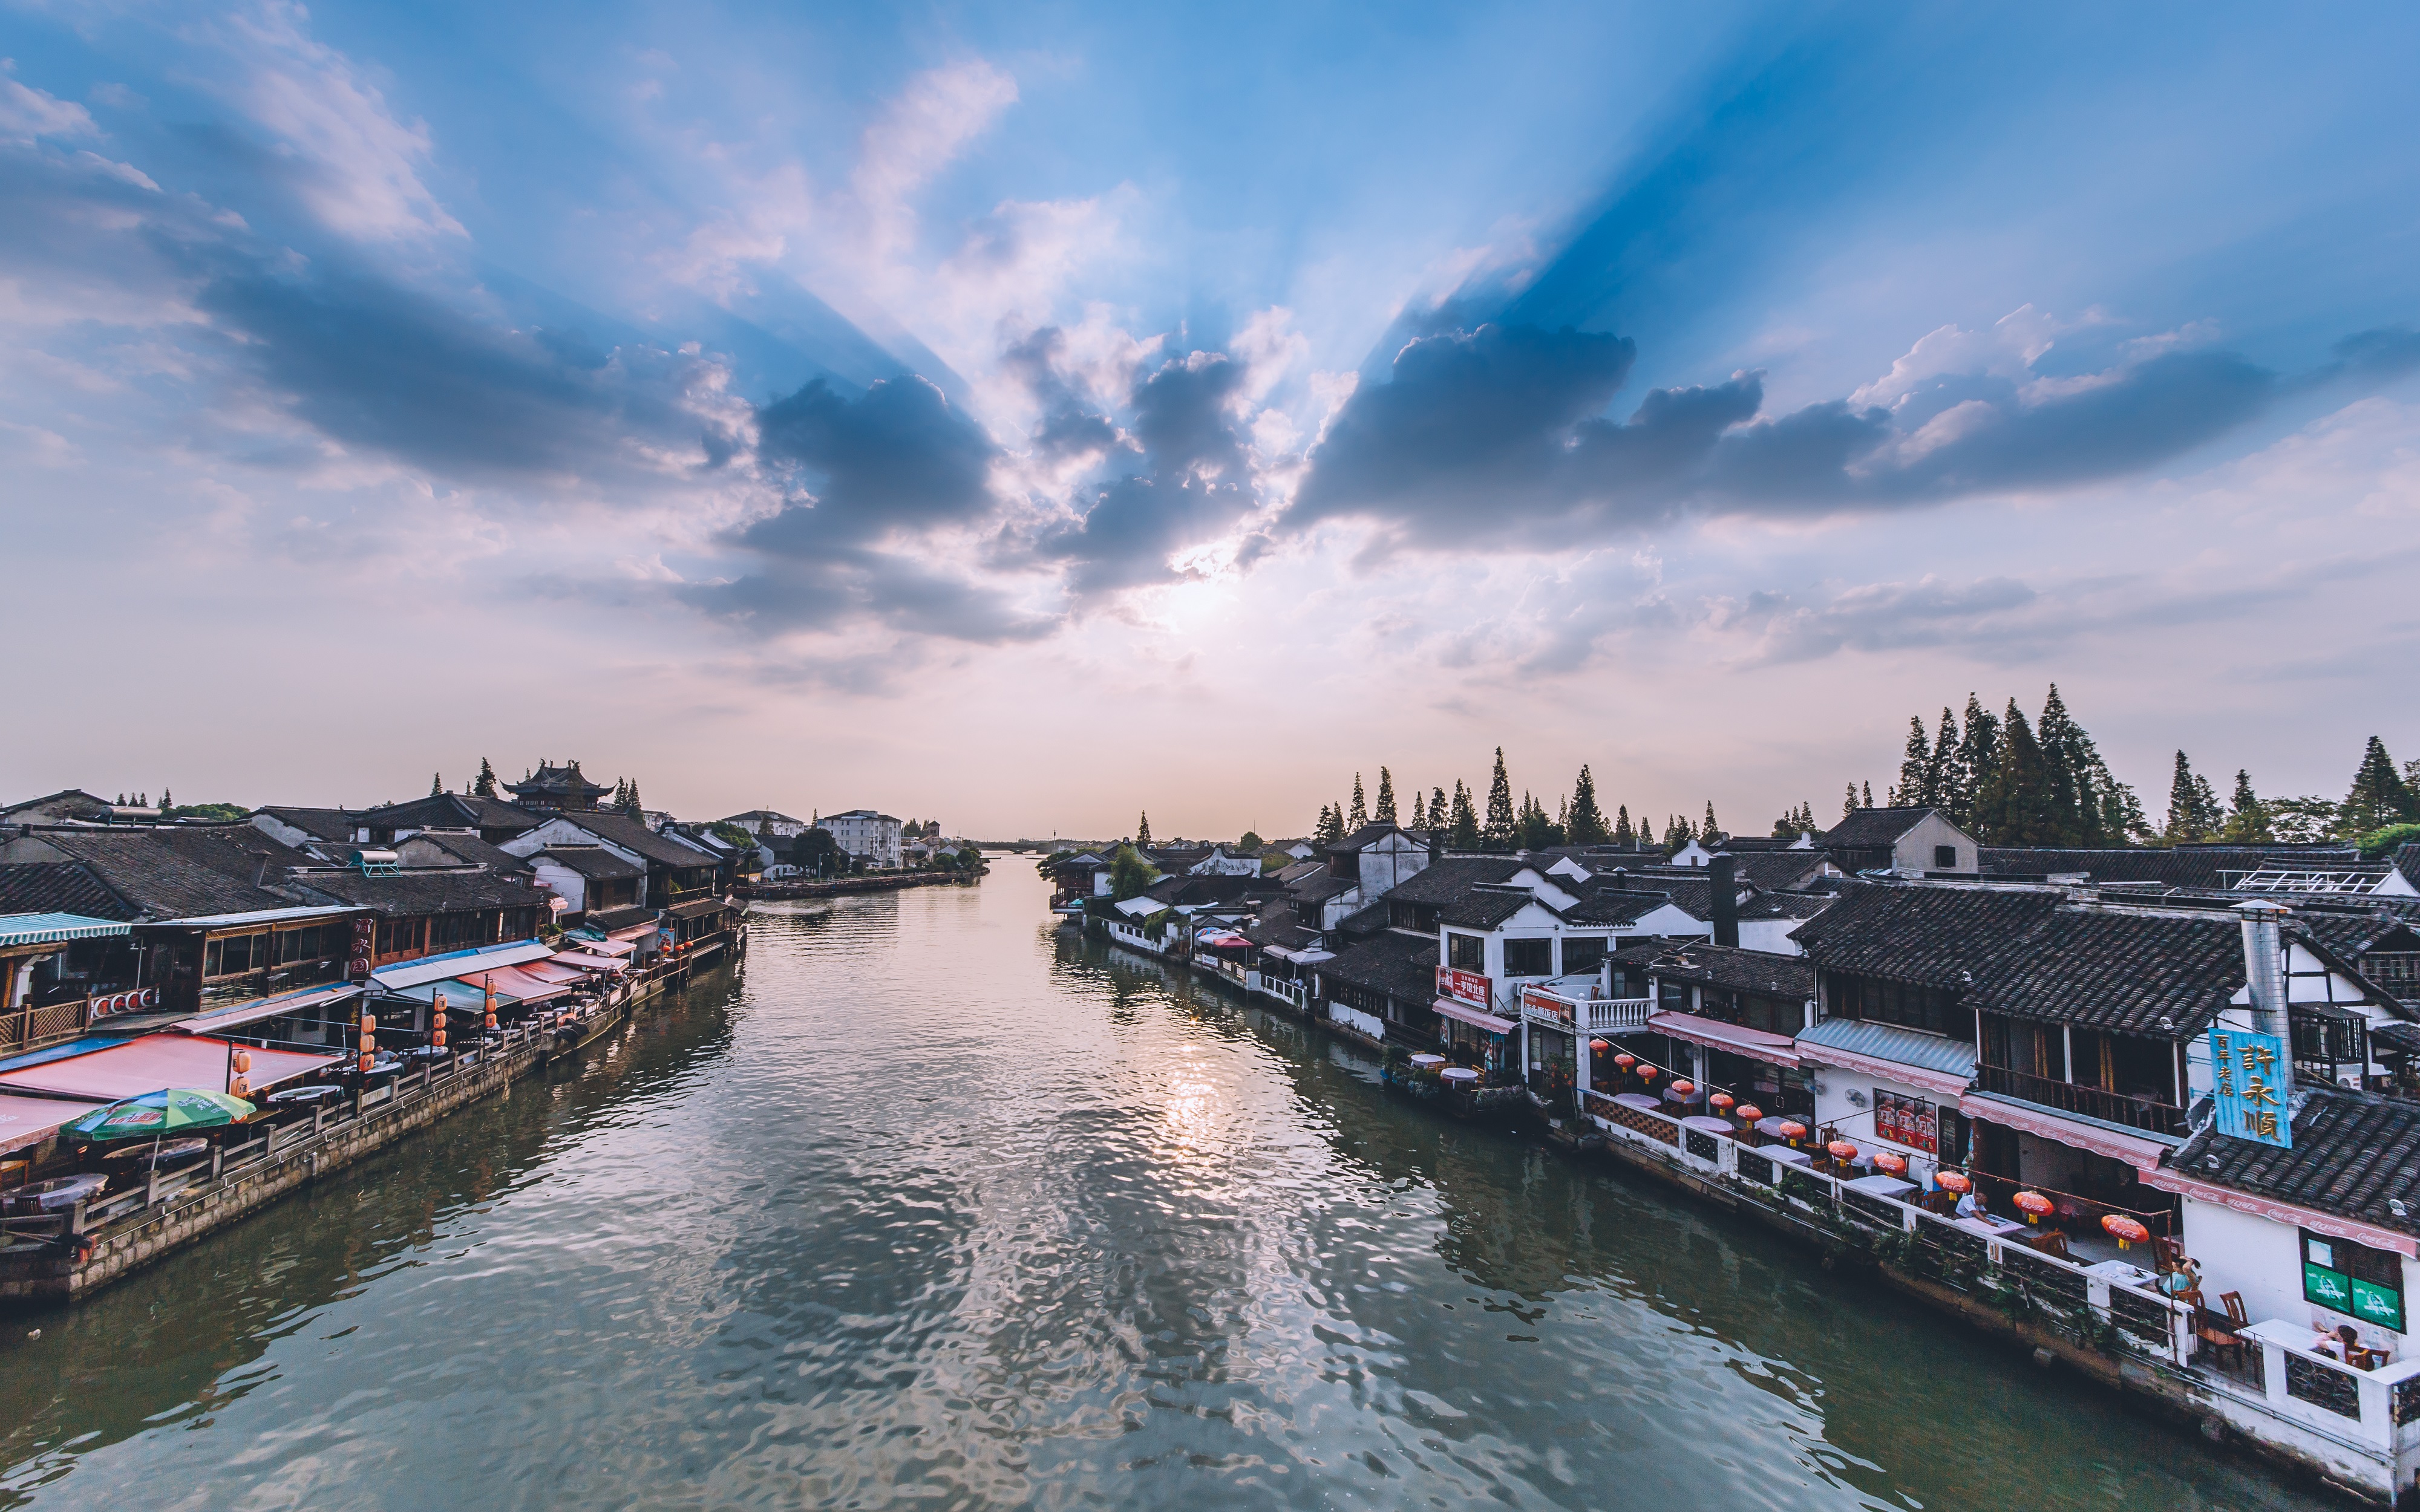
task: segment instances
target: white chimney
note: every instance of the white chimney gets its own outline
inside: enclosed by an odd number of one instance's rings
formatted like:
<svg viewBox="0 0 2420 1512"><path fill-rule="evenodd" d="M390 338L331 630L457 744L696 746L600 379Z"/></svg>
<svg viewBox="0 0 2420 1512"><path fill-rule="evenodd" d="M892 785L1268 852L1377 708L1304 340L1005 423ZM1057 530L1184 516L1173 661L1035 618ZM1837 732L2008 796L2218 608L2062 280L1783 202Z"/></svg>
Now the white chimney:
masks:
<svg viewBox="0 0 2420 1512"><path fill-rule="evenodd" d="M2289 1034L2280 922L2290 910L2273 902L2256 900L2236 906L2241 922L2254 1032L2286 1039Z"/></svg>

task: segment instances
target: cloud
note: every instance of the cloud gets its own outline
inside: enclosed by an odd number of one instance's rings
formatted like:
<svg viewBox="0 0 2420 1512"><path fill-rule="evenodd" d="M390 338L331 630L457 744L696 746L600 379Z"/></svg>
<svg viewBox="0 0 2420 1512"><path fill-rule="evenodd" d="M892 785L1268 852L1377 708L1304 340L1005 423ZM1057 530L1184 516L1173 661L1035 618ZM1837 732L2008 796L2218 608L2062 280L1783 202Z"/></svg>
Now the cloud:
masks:
<svg viewBox="0 0 2420 1512"><path fill-rule="evenodd" d="M1746 658L1749 666L1812 661L1844 650L1879 651L2002 640L1994 631L2010 612L2032 607L2040 595L2026 583L2005 576L1955 584L1929 575L1917 581L1866 584L1838 591L1818 604L1802 604L1784 594L1759 592L1738 600L1719 600L1709 606L1708 622L1716 631L1753 636L1754 647Z"/></svg>
<svg viewBox="0 0 2420 1512"><path fill-rule="evenodd" d="M987 62L978 59L917 74L863 134L859 163L850 179L852 193L863 214L871 250L878 259L897 256L912 247L917 223L910 197L988 128L1018 98L1016 79Z"/></svg>
<svg viewBox="0 0 2420 1512"><path fill-rule="evenodd" d="M96 137L101 133L85 106L65 100L0 74L0 140L30 142L39 137Z"/></svg>

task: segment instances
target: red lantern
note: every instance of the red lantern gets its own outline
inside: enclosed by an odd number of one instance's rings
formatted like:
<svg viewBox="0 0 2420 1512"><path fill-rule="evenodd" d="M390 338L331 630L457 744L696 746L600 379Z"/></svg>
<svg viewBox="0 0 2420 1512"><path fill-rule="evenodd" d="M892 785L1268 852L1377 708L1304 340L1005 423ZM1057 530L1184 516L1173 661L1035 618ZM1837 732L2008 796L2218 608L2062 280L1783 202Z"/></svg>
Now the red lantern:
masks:
<svg viewBox="0 0 2420 1512"><path fill-rule="evenodd" d="M1973 1183L1968 1177L1959 1172L1945 1170L1936 1172L1934 1179L1936 1184L1943 1190L1955 1194L1963 1194L1971 1190Z"/></svg>
<svg viewBox="0 0 2420 1512"><path fill-rule="evenodd" d="M1590 1047L1592 1053L1603 1054L1610 1048L1610 1042L1603 1038L1594 1038L1590 1042Z"/></svg>
<svg viewBox="0 0 2420 1512"><path fill-rule="evenodd" d="M1693 1094L1696 1089L1694 1084L1685 1078L1676 1080L1669 1084L1668 1091L1684 1098Z"/></svg>
<svg viewBox="0 0 2420 1512"><path fill-rule="evenodd" d="M1764 1116L1761 1109L1754 1104L1740 1104L1736 1110L1736 1116L1743 1120L1752 1124L1761 1120Z"/></svg>
<svg viewBox="0 0 2420 1512"><path fill-rule="evenodd" d="M1709 1105L1718 1112L1733 1107L1735 1100L1726 1092L1716 1091L1708 1098Z"/></svg>
<svg viewBox="0 0 2420 1512"><path fill-rule="evenodd" d="M239 1049L233 1056L232 1069L239 1074L248 1073L253 1065L253 1059L248 1049Z"/></svg>
<svg viewBox="0 0 2420 1512"><path fill-rule="evenodd" d="M2135 1219L2120 1214L2112 1213L2100 1220L2104 1230L2118 1241L2121 1251L2134 1242L2148 1242L2151 1237L2148 1228Z"/></svg>
<svg viewBox="0 0 2420 1512"><path fill-rule="evenodd" d="M1845 1140L1835 1140L1826 1145L1826 1150L1837 1160L1844 1162L1854 1160L1858 1153L1858 1148L1852 1142Z"/></svg>
<svg viewBox="0 0 2420 1512"><path fill-rule="evenodd" d="M1891 1152L1877 1152L1873 1157L1873 1164L1878 1170L1895 1176L1904 1173L1907 1168L1907 1163L1904 1158Z"/></svg>
<svg viewBox="0 0 2420 1512"><path fill-rule="evenodd" d="M1652 1082L1659 1073L1658 1068L1649 1064L1642 1063L1636 1068L1637 1075L1646 1081Z"/></svg>
<svg viewBox="0 0 2420 1512"><path fill-rule="evenodd" d="M365 1050L359 1056L359 1070L365 1076L371 1072L375 1057L371 1052Z"/></svg>
<svg viewBox="0 0 2420 1512"><path fill-rule="evenodd" d="M1793 1119L1784 1121L1777 1126L1776 1132L1794 1146L1795 1142L1806 1135L1808 1131L1803 1123Z"/></svg>
<svg viewBox="0 0 2420 1512"><path fill-rule="evenodd" d="M2028 1224L2036 1223L2039 1218L2053 1212L2055 1206L2051 1199L2040 1193L2031 1191L2020 1191L2012 1198L2012 1203L2024 1216Z"/></svg>
<svg viewBox="0 0 2420 1512"><path fill-rule="evenodd" d="M1636 1064L1636 1057L1629 1053L1625 1052L1614 1057L1617 1066L1626 1071Z"/></svg>

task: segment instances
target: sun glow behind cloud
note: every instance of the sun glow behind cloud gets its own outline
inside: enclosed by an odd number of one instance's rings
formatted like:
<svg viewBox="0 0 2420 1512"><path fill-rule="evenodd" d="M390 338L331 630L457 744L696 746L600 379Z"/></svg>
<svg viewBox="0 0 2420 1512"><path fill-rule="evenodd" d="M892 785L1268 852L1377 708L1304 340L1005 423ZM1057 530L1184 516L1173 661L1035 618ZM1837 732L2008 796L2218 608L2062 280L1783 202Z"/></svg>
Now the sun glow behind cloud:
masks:
<svg viewBox="0 0 2420 1512"><path fill-rule="evenodd" d="M2230 281L2191 224L2119 228L2200 268L2187 307L2113 257L2106 280L2010 267L1950 299L1877 298L1870 268L1779 265L1757 247L1788 214L1812 245L1864 246L1934 186L1921 152L1795 147L1797 179L1750 210L1763 158L1840 86L1805 58L1960 56L1988 27L1933 39L1815 32L1799 54L1696 54L1664 97L1606 110L1601 142L1514 161L1535 88L1494 80L1448 121L1505 123L1495 156L1414 127L1426 162L1386 157L1347 193L1283 118L1158 124L1099 31L1011 39L794 35L770 19L707 26L671 47L617 15L587 94L533 73L507 107L449 91L427 38L271 4L159 35L130 17L44 37L0 81L0 185L21 215L0 240L0 316L12 339L0 450L25 478L8 522L27 559L66 567L101 538L140 604L75 649L96 670L155 660L164 633L207 662L278 655L306 686L396 681L396 646L472 700L497 749L448 753L304 735L267 773L239 751L177 785L247 784L241 797L360 801L409 793L426 766L577 742L683 806L879 802L996 832L1124 828L1146 801L1162 831L1295 830L1358 769L1450 786L1505 744L1523 784L1556 793L1590 760L1618 803L1691 811L1712 795L1734 823L1888 772L1904 710L2060 683L2122 762L2208 736L2273 788L2321 785L2305 733L2359 738L2331 709L2409 658L2413 629L2385 593L2414 546L2410 274L2369 275L2366 300L2279 309L2262 250ZM2114 149L2047 131L2012 74L1900 101L1987 162L2015 136L2054 156ZM101 700L8 759L21 786L98 781L128 717ZM2070 201L2011 179L2012 204L1965 208L1970 239L2071 214ZM2234 60L2191 54L2145 86L2174 98L2220 87ZM72 612L74 574L34 572L15 611L37 625ZM2357 642L2298 611L2378 594ZM2279 217L2340 218L2350 200L2279 183ZM1585 39L1549 77L1575 93L1611 63ZM231 717L196 688L161 712L209 729ZM462 42L501 69L515 39L483 20ZM769 83L754 51L840 74ZM1450 75L1447 42L1396 66ZM632 720L598 682L669 717ZM1242 151L1264 182L1213 165Z"/></svg>

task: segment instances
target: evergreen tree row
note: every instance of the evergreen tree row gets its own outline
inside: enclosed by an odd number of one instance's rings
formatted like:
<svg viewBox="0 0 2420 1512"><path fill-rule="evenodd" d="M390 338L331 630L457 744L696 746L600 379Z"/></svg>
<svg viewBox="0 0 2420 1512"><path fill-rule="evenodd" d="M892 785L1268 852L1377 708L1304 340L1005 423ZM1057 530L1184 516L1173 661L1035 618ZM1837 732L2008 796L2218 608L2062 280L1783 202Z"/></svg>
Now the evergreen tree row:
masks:
<svg viewBox="0 0 2420 1512"><path fill-rule="evenodd" d="M1516 801L1501 748L1497 748L1484 805L1464 781L1431 788L1425 801L1416 787L1400 800L1390 768L1381 766L1374 803L1366 799L1362 774L1355 774L1350 801L1323 805L1311 838L1319 845L1336 842L1368 823L1384 823L1440 833L1448 849L1469 852L1531 850L1559 845L1616 845L1652 848L1659 838L1644 809L1635 824L1625 804L1609 820L1603 810L1591 769L1583 764L1568 795L1559 797L1551 813L1540 797L1525 790ZM1722 835L1713 804L1707 803L1702 826L1680 815L1668 816L1661 837L1667 846Z"/></svg>

